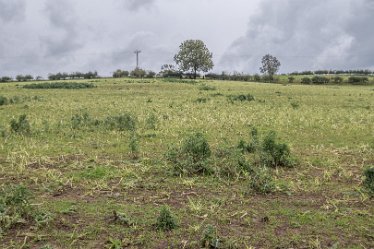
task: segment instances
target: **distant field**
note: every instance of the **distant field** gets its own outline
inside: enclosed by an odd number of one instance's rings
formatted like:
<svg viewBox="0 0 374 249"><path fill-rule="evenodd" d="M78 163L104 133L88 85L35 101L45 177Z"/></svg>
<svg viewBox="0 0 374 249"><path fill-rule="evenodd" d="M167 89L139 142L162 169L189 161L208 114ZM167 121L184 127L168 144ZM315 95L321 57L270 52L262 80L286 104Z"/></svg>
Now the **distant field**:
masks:
<svg viewBox="0 0 374 249"><path fill-rule="evenodd" d="M374 164L374 86L311 86L217 81L108 79L77 81L95 84L97 88L77 89L24 89L25 83L0 83L0 95L7 99L6 104L0 106L0 188L22 184L31 194L31 212L40 214L38 219L26 218L6 229L0 237L1 248L202 248L208 227L212 227L214 239L209 241L211 248L374 248L374 202L361 187L363 170ZM250 171L226 178L222 174L182 176L173 174L173 165L165 158L170 147L178 147L190 133L199 132L206 137L213 155L224 148L235 149L241 139L248 140L253 126L263 136L272 130L277 133L280 141L288 144L297 165L291 168L271 168L269 172L276 186L270 194L262 194L250 188L253 177ZM171 231L157 230L155 224L163 205L169 206L178 226ZM26 127L19 117L25 114L31 130L22 132ZM0 225L9 221L2 218L0 204ZM252 164L251 154L244 154L245 158ZM255 98L241 101L241 95ZM218 168L225 163L213 161ZM119 119L124 126L116 125ZM124 216L113 215L114 211ZM231 159L223 156L223 161Z"/></svg>

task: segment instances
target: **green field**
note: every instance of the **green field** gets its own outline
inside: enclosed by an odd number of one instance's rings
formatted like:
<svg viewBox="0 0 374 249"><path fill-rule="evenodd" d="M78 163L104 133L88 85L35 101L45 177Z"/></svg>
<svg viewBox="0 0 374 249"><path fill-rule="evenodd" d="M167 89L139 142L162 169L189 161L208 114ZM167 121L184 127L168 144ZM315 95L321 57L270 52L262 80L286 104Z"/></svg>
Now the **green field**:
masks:
<svg viewBox="0 0 374 249"><path fill-rule="evenodd" d="M24 89L23 84L5 83L0 85L0 95L8 98L8 103L0 106L0 187L5 195L11 186L23 185L31 193L28 217L16 217L12 225L3 231L0 240L0 248L203 248L204 243L210 248L374 248L374 201L362 186L364 168L374 166L374 86L312 86L210 81L169 80L101 79L83 81L98 86L90 89ZM212 155L218 155L220 151L234 151L240 140L249 140L251 131L255 126L263 138L271 131L275 131L280 141L289 145L295 163L293 167L270 168L267 173L273 181L274 189L266 195L251 188L253 172L239 172L230 160L234 153L215 157L210 162L214 172L209 175L199 173L188 175L177 175L166 155L170 148L180 146L189 135L199 132L208 140ZM178 226L170 231L161 231L155 224L164 205L169 206ZM10 125L25 114L30 125L30 132L23 132ZM255 171L259 168L253 155L245 152L244 157ZM236 101L235 96L251 94L253 101ZM111 124L121 116L125 122L123 129ZM0 224L7 224L2 217L0 204ZM135 121L135 127L129 128L129 121ZM232 172L229 178L225 172Z"/></svg>

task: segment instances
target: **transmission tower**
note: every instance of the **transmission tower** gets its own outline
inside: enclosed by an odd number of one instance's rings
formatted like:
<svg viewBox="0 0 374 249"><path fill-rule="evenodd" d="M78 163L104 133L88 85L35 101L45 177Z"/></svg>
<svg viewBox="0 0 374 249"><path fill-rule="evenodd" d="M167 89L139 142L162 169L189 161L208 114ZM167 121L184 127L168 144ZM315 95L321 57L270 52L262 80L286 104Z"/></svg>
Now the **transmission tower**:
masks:
<svg viewBox="0 0 374 249"><path fill-rule="evenodd" d="M136 55L136 69L140 68L139 67L139 55L141 52L141 50L135 50L134 52Z"/></svg>

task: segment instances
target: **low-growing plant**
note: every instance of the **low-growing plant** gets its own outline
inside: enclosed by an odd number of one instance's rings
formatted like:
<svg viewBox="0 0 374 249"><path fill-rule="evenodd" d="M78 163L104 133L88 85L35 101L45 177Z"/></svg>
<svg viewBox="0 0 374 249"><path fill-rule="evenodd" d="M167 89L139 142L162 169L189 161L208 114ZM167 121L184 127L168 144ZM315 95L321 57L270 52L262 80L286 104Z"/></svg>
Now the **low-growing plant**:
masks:
<svg viewBox="0 0 374 249"><path fill-rule="evenodd" d="M17 223L21 223L25 220L30 217L31 212L30 199L31 195L27 188L21 185L12 185L5 187L0 190L0 235L9 229Z"/></svg>
<svg viewBox="0 0 374 249"><path fill-rule="evenodd" d="M29 134L31 131L31 127L26 115L24 113L23 115L19 116L18 120L14 119L12 119L10 125L12 133L13 132L23 134Z"/></svg>
<svg viewBox="0 0 374 249"><path fill-rule="evenodd" d="M197 89L204 91L210 91L218 89L214 86L212 86L206 85L205 84L201 86Z"/></svg>
<svg viewBox="0 0 374 249"><path fill-rule="evenodd" d="M156 130L158 122L159 122L158 117L153 113L149 113L145 121L145 128L148 129L152 130Z"/></svg>
<svg viewBox="0 0 374 249"><path fill-rule="evenodd" d="M257 128L253 127L251 128L250 137L250 141L247 143L246 141L242 140L239 141L238 148L239 149L243 152L242 153L248 152L249 153L253 153L259 150L260 143L259 138L259 136Z"/></svg>
<svg viewBox="0 0 374 249"><path fill-rule="evenodd" d="M228 96L228 100L231 102L238 101L242 102L247 101L254 101L255 99L255 97L253 95L249 94L243 95L245 94L241 94L239 95L230 95Z"/></svg>
<svg viewBox="0 0 374 249"><path fill-rule="evenodd" d="M136 224L129 216L123 213L117 212L118 211L113 211L113 222L124 226L132 226Z"/></svg>
<svg viewBox="0 0 374 249"><path fill-rule="evenodd" d="M198 98L194 101L197 103L205 103L209 100L206 98Z"/></svg>
<svg viewBox="0 0 374 249"><path fill-rule="evenodd" d="M134 159L138 159L139 157L139 144L138 137L135 131L133 132L132 132L130 137L129 144L129 151L130 149L131 157Z"/></svg>
<svg viewBox="0 0 374 249"><path fill-rule="evenodd" d="M5 96L0 96L0 106L7 105L8 103L8 98L4 97Z"/></svg>
<svg viewBox="0 0 374 249"><path fill-rule="evenodd" d="M221 248L220 245L220 241L218 237L217 230L215 227L209 224L205 227L205 228L202 235L201 242L201 246L204 248L214 249L217 248Z"/></svg>
<svg viewBox="0 0 374 249"><path fill-rule="evenodd" d="M169 207L167 206L163 206L161 209L161 210L156 222L156 228L163 231L170 231L176 228L177 227L177 223L176 219L172 213L171 212Z"/></svg>
<svg viewBox="0 0 374 249"><path fill-rule="evenodd" d="M91 118L87 112L85 112L81 114L76 114L72 116L71 121L71 125L72 129L82 129L82 128L90 126L91 122L92 124L92 120Z"/></svg>
<svg viewBox="0 0 374 249"><path fill-rule="evenodd" d="M229 178L229 179L237 177L242 176L253 171L252 166L246 159L241 151L235 148L219 148L214 155L214 157L211 163L213 165L213 169L216 176L219 177Z"/></svg>
<svg viewBox="0 0 374 249"><path fill-rule="evenodd" d="M369 168L365 169L363 174L364 176L363 186L369 193L369 194L374 196L374 166L370 167L367 167Z"/></svg>
<svg viewBox="0 0 374 249"><path fill-rule="evenodd" d="M275 189L275 185L272 177L269 171L266 167L262 167L264 168L257 169L251 176L250 181L250 188L256 192L259 193L264 194L268 194L274 191Z"/></svg>
<svg viewBox="0 0 374 249"><path fill-rule="evenodd" d="M202 133L196 132L186 137L182 142L181 147L175 147L169 148L168 152L166 153L166 157L169 162L172 163L175 173L179 175L211 174L213 170L209 166L208 160L211 156L211 152L209 144L206 139Z"/></svg>
<svg viewBox="0 0 374 249"><path fill-rule="evenodd" d="M264 166L273 167L290 167L294 166L293 159L291 158L291 154L289 146L285 143L281 143L277 141L277 136L276 132L272 131L268 133L268 134L264 139L262 145L262 147L261 160Z"/></svg>
<svg viewBox="0 0 374 249"><path fill-rule="evenodd" d="M28 89L82 89L93 88L97 87L93 84L89 83L85 83L67 82L47 82L43 83L36 83L24 85L23 88Z"/></svg>
<svg viewBox="0 0 374 249"><path fill-rule="evenodd" d="M110 116L106 118L105 122L104 122L107 128L112 130L127 131L135 131L136 129L136 118L132 115L128 113L124 113L118 116Z"/></svg>

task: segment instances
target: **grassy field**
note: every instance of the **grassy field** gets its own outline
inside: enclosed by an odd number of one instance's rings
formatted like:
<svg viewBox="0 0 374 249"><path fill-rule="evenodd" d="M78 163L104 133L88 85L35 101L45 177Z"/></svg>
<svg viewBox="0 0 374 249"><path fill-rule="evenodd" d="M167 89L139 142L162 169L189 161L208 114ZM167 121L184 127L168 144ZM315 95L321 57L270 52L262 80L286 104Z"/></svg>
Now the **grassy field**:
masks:
<svg viewBox="0 0 374 249"><path fill-rule="evenodd" d="M363 170L374 164L374 86L312 86L245 83L235 82L114 79L82 81L95 84L97 88L81 89L24 89L22 84L0 84L0 94L9 100L7 104L0 106L0 183L3 196L16 191L13 186L23 185L30 195L28 205L25 196L20 205L27 206L26 215L14 218L11 226L3 230L0 240L1 248L204 248L312 248L374 248L374 200L362 189ZM189 135L199 132L206 138L214 156L223 150L234 150L241 139L249 140L251 131L255 126L263 138L270 131L276 131L280 141L289 145L295 166L271 168L267 172L274 185L270 193L264 194L251 188L253 180L253 171L240 172L229 168L231 154L210 161L216 172L211 174L176 175L174 170L175 166L167 160L166 152L181 145ZM177 225L171 232L158 229L157 222L161 209L166 206L171 212ZM256 172L258 165L248 152L244 157ZM250 101L240 101L234 97L249 94L255 98ZM115 127L114 120L124 120L124 127ZM25 114L31 130L19 117ZM220 167L234 173L227 178ZM0 204L0 224L7 224L2 217Z"/></svg>

